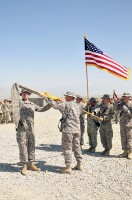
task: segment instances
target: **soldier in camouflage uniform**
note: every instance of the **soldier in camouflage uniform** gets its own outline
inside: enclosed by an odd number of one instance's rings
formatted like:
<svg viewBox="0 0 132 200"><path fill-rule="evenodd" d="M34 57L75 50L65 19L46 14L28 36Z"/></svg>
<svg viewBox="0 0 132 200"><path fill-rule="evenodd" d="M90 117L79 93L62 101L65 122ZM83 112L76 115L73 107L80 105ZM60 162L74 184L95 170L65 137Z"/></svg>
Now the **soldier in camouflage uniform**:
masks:
<svg viewBox="0 0 132 200"><path fill-rule="evenodd" d="M1 100L0 102L0 125L2 123L3 119L2 104Z"/></svg>
<svg viewBox="0 0 132 200"><path fill-rule="evenodd" d="M72 164L72 150L74 153L74 155L76 159L77 163L76 169L82 171L83 169L81 162L82 160L82 154L80 144L80 120L79 118L80 114L80 110L78 105L74 102L75 96L75 94L71 92L67 92L65 95L66 102L62 102L58 103L50 99L48 101L50 104L54 109L58 109L62 114L63 119L62 123L62 142L63 150L65 161L66 166L62 172L63 173L68 173L68 174L72 173L71 162Z"/></svg>
<svg viewBox="0 0 132 200"><path fill-rule="evenodd" d="M96 150L97 142L97 135L98 127L99 123L96 121L98 120L96 120L91 117L89 116L91 115L87 115L87 132L89 140L89 144L90 148L89 147L88 151L93 152L97 151ZM91 99L90 97L89 104L85 109L87 111L91 113L96 109L97 105L96 99L93 96Z"/></svg>
<svg viewBox="0 0 132 200"><path fill-rule="evenodd" d="M128 159L132 159L132 106L131 97L130 93L124 93L123 96L123 100L122 98L120 102L116 99L115 100L116 104L116 108L120 111L120 131L121 139L122 149L124 152L118 156L121 158L127 157Z"/></svg>
<svg viewBox="0 0 132 200"><path fill-rule="evenodd" d="M119 121L119 111L115 109L114 112L114 120L117 125Z"/></svg>
<svg viewBox="0 0 132 200"><path fill-rule="evenodd" d="M9 102L9 111L10 117L10 121L13 122L13 116L12 105L12 101L11 100L7 101Z"/></svg>
<svg viewBox="0 0 132 200"><path fill-rule="evenodd" d="M4 103L2 105L3 119L5 124L8 124L10 120L9 106L9 104L7 100L5 99L4 98Z"/></svg>
<svg viewBox="0 0 132 200"><path fill-rule="evenodd" d="M111 99L111 104L113 104L113 108L114 112L113 121L112 119L113 123L114 123L118 124L119 120L119 112L116 107L115 104L114 100L114 96L113 94L113 99Z"/></svg>
<svg viewBox="0 0 132 200"><path fill-rule="evenodd" d="M30 170L36 171L40 171L40 168L37 168L33 163L33 162L35 158L35 142L34 123L34 111L43 112L49 109L50 109L51 106L47 105L44 107L40 107L36 105L28 100L30 95L30 94L28 91L24 90L22 90L20 94L22 96L22 100L20 102L20 118L17 129L17 140L19 148L20 156L20 160L23 164L22 171L21 170L22 175L26 175L27 173L27 165L26 167L27 158L28 156L28 161L30 161Z"/></svg>
<svg viewBox="0 0 132 200"><path fill-rule="evenodd" d="M110 151L112 147L112 143L113 133L112 125L111 121L113 117L114 113L113 109L113 105L111 104L110 103L110 96L107 94L105 94L102 98L102 103L94 110L94 114L99 114L99 116L103 121L100 122L100 132L101 142L103 146L105 149L102 153L102 155L106 155L106 156L110 155Z"/></svg>
<svg viewBox="0 0 132 200"><path fill-rule="evenodd" d="M85 104L81 101L83 100L82 96L78 95L76 95L76 103L77 103L79 107L81 112L80 117L80 132L81 130L80 139L80 145L83 146L84 144L84 139L85 125L85 115L86 114L82 113L82 110L85 108Z"/></svg>

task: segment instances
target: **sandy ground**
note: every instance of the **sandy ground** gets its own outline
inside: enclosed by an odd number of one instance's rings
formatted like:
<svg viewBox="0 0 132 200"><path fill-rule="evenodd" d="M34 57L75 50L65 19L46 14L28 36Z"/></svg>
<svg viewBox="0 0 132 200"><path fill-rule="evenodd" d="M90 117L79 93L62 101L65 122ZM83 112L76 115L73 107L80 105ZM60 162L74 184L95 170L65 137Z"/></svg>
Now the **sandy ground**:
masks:
<svg viewBox="0 0 132 200"><path fill-rule="evenodd" d="M103 150L98 133L98 145L96 153L87 153L88 143L87 133L85 131L85 143L83 151L83 160L84 170L83 172L75 171L72 175L60 174L59 171L64 165L64 160L63 155L61 155L62 150L61 143L61 134L58 130L57 125L61 115L58 111L51 109L44 113L35 113L36 151L36 164L43 170L39 173L30 171L29 170L27 176L22 176L20 173L21 167L19 163L19 153L16 138L16 134L14 124L0 125L0 200L40 200L80 200L106 200L104 199L113 200L132 200L132 161L124 158L120 159L116 156L122 152L121 147L119 129L119 125L113 124L114 133L113 146L110 157L104 157L99 154ZM73 155L73 162L72 167L75 167L76 162Z"/></svg>

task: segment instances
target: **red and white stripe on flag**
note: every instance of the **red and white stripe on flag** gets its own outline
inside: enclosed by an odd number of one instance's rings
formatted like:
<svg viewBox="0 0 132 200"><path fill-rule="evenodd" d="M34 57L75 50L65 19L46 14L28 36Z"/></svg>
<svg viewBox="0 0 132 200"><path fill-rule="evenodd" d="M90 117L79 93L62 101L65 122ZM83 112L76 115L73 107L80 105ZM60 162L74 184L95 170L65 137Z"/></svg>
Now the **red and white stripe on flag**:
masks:
<svg viewBox="0 0 132 200"><path fill-rule="evenodd" d="M117 76L126 80L129 78L129 68L127 68L121 65L105 54L93 44L91 43L85 38L85 60L86 66L90 65L95 66L102 70L105 70Z"/></svg>

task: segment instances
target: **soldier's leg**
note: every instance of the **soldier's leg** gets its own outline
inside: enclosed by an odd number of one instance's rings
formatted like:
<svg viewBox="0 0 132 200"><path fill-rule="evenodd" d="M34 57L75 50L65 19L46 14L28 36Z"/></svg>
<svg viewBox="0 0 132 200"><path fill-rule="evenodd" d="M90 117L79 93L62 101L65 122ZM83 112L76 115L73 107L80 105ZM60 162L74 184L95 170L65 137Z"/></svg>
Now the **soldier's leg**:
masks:
<svg viewBox="0 0 132 200"><path fill-rule="evenodd" d="M5 122L7 125L8 121L8 112L5 112Z"/></svg>
<svg viewBox="0 0 132 200"><path fill-rule="evenodd" d="M4 111L3 116L3 123L6 123L6 113Z"/></svg>
<svg viewBox="0 0 132 200"><path fill-rule="evenodd" d="M106 127L105 137L106 136L107 147L106 147L109 152L111 148L112 150L112 142L113 134L112 125L110 124L107 126Z"/></svg>
<svg viewBox="0 0 132 200"><path fill-rule="evenodd" d="M13 122L13 113L11 111L10 115L11 117L11 122Z"/></svg>
<svg viewBox="0 0 132 200"><path fill-rule="evenodd" d="M104 146L105 150L102 152L102 156L103 155L109 156L110 154L110 150L112 147L112 142L113 134L112 125L110 124L105 124L103 128L104 134Z"/></svg>
<svg viewBox="0 0 132 200"><path fill-rule="evenodd" d="M87 131L89 143L90 148L92 146L91 135L91 127L88 123L87 127Z"/></svg>
<svg viewBox="0 0 132 200"><path fill-rule="evenodd" d="M92 126L90 123L87 128L87 131L89 140L89 144L90 148L89 146L88 152L95 152L95 148L93 144L93 139L92 141L93 137L92 139L93 132L92 131Z"/></svg>
<svg viewBox="0 0 132 200"><path fill-rule="evenodd" d="M73 147L74 155L76 159L77 162L81 162L82 158L82 153L79 141L79 133L75 133L73 136Z"/></svg>
<svg viewBox="0 0 132 200"><path fill-rule="evenodd" d="M127 151L127 139L126 130L126 126L125 126L121 124L120 125L120 130L121 140L122 150Z"/></svg>
<svg viewBox="0 0 132 200"><path fill-rule="evenodd" d="M128 155L128 159L132 159L132 127L128 127L126 128L127 142L127 149L128 151L127 150Z"/></svg>
<svg viewBox="0 0 132 200"><path fill-rule="evenodd" d="M9 111L7 115L8 115L8 122L12 121L11 120L11 116Z"/></svg>
<svg viewBox="0 0 132 200"><path fill-rule="evenodd" d="M100 131L99 129L101 142L104 148L106 149L107 147L107 145L105 133L105 126L101 124L100 127Z"/></svg>
<svg viewBox="0 0 132 200"><path fill-rule="evenodd" d="M127 140L127 150L128 150L132 151L132 128L130 127L129 126L126 130Z"/></svg>
<svg viewBox="0 0 132 200"><path fill-rule="evenodd" d="M66 165L70 166L72 162L72 149L73 135L71 134L62 132L62 143L64 155L65 163ZM79 141L79 146L80 144L80 139Z"/></svg>
<svg viewBox="0 0 132 200"><path fill-rule="evenodd" d="M74 135L73 133L73 148L75 159L76 157L77 164L75 168L78 170L83 171L83 167L81 161L82 163L82 153L79 141L79 133L75 133Z"/></svg>
<svg viewBox="0 0 132 200"><path fill-rule="evenodd" d="M126 129L128 128L121 123L120 124L120 132L121 140L122 150L124 150L123 153L118 155L119 158L123 158L128 157L128 153L127 138L127 130Z"/></svg>
<svg viewBox="0 0 132 200"><path fill-rule="evenodd" d="M2 122L2 113L0 113L0 125Z"/></svg>
<svg viewBox="0 0 132 200"><path fill-rule="evenodd" d="M9 123L10 119L10 113L8 112L6 112L6 123Z"/></svg>
<svg viewBox="0 0 132 200"><path fill-rule="evenodd" d="M28 148L27 146L28 150L28 159L30 162L30 170L35 171L41 171L41 169L35 166L33 162L35 159L35 136L34 132L31 131L33 130L29 130L28 133L29 137L28 138Z"/></svg>
<svg viewBox="0 0 132 200"><path fill-rule="evenodd" d="M80 144L81 146L84 145L84 138L85 124L83 123L80 124L81 133L80 140Z"/></svg>
<svg viewBox="0 0 132 200"><path fill-rule="evenodd" d="M62 173L71 174L72 172L71 164L72 162L72 149L73 135L71 134L62 132L62 141L63 151L66 167L62 170L59 171ZM79 138L79 142L80 144L80 140Z"/></svg>
<svg viewBox="0 0 132 200"><path fill-rule="evenodd" d="M94 148L96 148L97 144L97 129L98 131L97 126L95 126L97 127L93 126L91 132L91 146Z"/></svg>
<svg viewBox="0 0 132 200"><path fill-rule="evenodd" d="M20 162L25 163L27 160L27 150L28 140L27 133L24 131L19 131L18 129L17 136L17 140L19 149L20 161Z"/></svg>
<svg viewBox="0 0 132 200"><path fill-rule="evenodd" d="M2 118L1 123L3 123L3 112L2 114Z"/></svg>
<svg viewBox="0 0 132 200"><path fill-rule="evenodd" d="M3 113L1 113L1 123L3 123Z"/></svg>
<svg viewBox="0 0 132 200"><path fill-rule="evenodd" d="M35 160L35 134L32 132L28 131L29 138L28 139L28 148L27 146L28 150L28 160Z"/></svg>

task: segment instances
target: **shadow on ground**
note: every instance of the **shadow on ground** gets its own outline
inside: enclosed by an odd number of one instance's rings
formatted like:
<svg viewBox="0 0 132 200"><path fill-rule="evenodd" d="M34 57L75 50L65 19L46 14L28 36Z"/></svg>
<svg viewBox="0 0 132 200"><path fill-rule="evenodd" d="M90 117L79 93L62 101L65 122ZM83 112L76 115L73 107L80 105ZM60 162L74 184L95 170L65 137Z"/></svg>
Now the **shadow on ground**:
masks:
<svg viewBox="0 0 132 200"><path fill-rule="evenodd" d="M41 150L47 151L51 151L62 152L63 150L62 151L62 146L61 145L51 144L47 145L49 144L40 144L40 145L36 147L36 149Z"/></svg>
<svg viewBox="0 0 132 200"><path fill-rule="evenodd" d="M107 158L105 157L112 158L118 158L118 155L108 155L110 156L101 155L101 152L97 152L93 153L92 152L88 152L88 150L82 150L83 156L84 154L87 155L94 157L103 157Z"/></svg>
<svg viewBox="0 0 132 200"><path fill-rule="evenodd" d="M10 172L14 173L15 172L19 172L20 170L20 169L17 165L17 164L4 163L0 163L0 172ZM16 166L15 167L15 165L16 165Z"/></svg>
<svg viewBox="0 0 132 200"><path fill-rule="evenodd" d="M22 164L20 163L9 164L7 163L0 163L0 172L9 172L13 173L20 172L22 168ZM62 170L62 167L58 166L46 165L46 162L44 161L39 161L35 162L35 165L40 168L42 172L47 172L60 173L60 170ZM27 168L29 171L29 165L27 162Z"/></svg>
<svg viewBox="0 0 132 200"><path fill-rule="evenodd" d="M47 165L42 161L38 161L36 165L37 167L41 168L41 171L47 172L60 173L60 170L64 169L63 168L59 166Z"/></svg>

